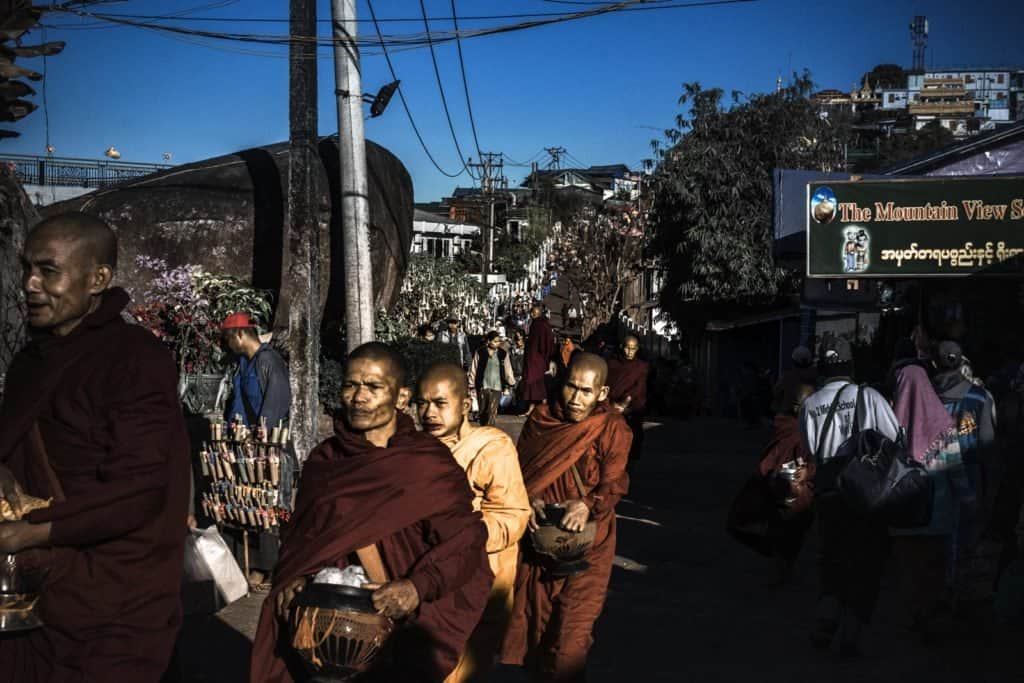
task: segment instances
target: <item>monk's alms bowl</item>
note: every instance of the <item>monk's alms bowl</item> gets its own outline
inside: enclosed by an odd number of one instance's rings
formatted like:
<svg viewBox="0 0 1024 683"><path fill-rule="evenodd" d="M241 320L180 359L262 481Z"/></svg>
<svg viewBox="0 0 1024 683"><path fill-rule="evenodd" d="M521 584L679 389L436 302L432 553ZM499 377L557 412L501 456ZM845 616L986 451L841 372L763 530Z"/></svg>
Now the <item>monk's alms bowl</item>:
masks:
<svg viewBox="0 0 1024 683"><path fill-rule="evenodd" d="M0 556L0 632L13 632L29 630L40 627L43 623L36 611L39 595L45 576L45 571L37 568L29 569L21 566L14 554Z"/></svg>
<svg viewBox="0 0 1024 683"><path fill-rule="evenodd" d="M585 553L591 546L595 540L597 525L593 520L588 521L581 532L567 531L560 526L567 509L558 505L546 505L544 509L545 519L539 521L539 528L529 536L535 553L555 561L550 573L556 576L568 576L584 570L591 565L583 558Z"/></svg>
<svg viewBox="0 0 1024 683"><path fill-rule="evenodd" d="M304 662L314 673L348 678L367 671L377 659L395 628L394 622L376 611L371 600L372 592L366 589L330 584L311 583L298 594L293 602L292 619L292 646Z"/></svg>

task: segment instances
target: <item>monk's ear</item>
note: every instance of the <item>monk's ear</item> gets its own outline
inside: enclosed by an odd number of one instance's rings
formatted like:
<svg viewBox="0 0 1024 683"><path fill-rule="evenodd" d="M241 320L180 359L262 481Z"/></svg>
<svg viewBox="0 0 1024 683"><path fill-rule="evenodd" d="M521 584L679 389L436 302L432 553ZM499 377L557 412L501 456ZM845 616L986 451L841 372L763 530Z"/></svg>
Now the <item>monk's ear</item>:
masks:
<svg viewBox="0 0 1024 683"><path fill-rule="evenodd" d="M468 396L462 400L462 413L463 417L467 417L472 410L472 398Z"/></svg>
<svg viewBox="0 0 1024 683"><path fill-rule="evenodd" d="M98 295L108 288L112 281L114 274L112 268L108 265L100 265L95 268L90 276L89 285L89 293L92 295Z"/></svg>
<svg viewBox="0 0 1024 683"><path fill-rule="evenodd" d="M600 402L605 401L608 397L610 390L610 386L602 386L599 392L598 391L598 396L597 401Z"/></svg>
<svg viewBox="0 0 1024 683"><path fill-rule="evenodd" d="M399 410L405 410L408 406L412 397L412 392L410 388L406 387L401 387L398 391L398 398L396 406Z"/></svg>

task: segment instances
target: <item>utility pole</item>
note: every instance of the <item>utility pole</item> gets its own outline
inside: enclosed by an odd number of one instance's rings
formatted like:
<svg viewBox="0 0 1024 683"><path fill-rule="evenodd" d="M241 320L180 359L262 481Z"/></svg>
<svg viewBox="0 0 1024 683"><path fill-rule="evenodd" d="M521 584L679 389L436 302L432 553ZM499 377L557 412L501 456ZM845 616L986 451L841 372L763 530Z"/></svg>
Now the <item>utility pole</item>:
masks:
<svg viewBox="0 0 1024 683"><path fill-rule="evenodd" d="M317 149L317 66L315 38L317 30L316 0L290 0L290 32L296 39L291 41L289 51L289 73L290 85L289 110L288 224L283 261L287 268L283 284L280 310L287 311L287 338L291 394L290 427L295 450L303 457L315 445L320 411L318 386L319 370L321 311L320 307L319 274L320 256L318 206L319 159ZM283 321L278 321L276 329L283 329Z"/></svg>
<svg viewBox="0 0 1024 683"><path fill-rule="evenodd" d="M469 163L468 166L480 170L481 189L488 204L488 218L483 228L482 243L482 283L486 288L493 261L493 247L495 223L495 204L494 197L496 185L506 186L508 180L504 177L503 170L504 161L502 153L480 152L480 163Z"/></svg>
<svg viewBox="0 0 1024 683"><path fill-rule="evenodd" d="M331 0L339 138L342 241L344 260L346 339L348 351L374 339L373 287L369 243L369 213L362 89L357 34L356 0Z"/></svg>
<svg viewBox="0 0 1024 683"><path fill-rule="evenodd" d="M548 164L548 169L552 170L556 170L560 169L561 156L567 152L566 148L558 146L560 147L555 147L545 148L545 151L550 155L551 159Z"/></svg>

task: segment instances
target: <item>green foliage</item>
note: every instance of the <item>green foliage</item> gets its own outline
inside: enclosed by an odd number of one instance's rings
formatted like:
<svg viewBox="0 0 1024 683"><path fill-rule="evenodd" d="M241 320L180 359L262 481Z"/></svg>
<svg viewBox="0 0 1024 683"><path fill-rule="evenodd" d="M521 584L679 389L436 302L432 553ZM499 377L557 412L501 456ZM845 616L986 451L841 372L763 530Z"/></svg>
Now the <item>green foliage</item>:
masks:
<svg viewBox="0 0 1024 683"><path fill-rule="evenodd" d="M381 341L391 341L414 336L418 327L425 323L435 325L451 316L462 319L467 333L475 333L486 328L490 317L489 307L485 303L484 287L460 268L455 261L418 254L411 256L401 291L391 311L378 313L377 336Z"/></svg>
<svg viewBox="0 0 1024 683"><path fill-rule="evenodd" d="M649 189L651 254L661 259L667 275L662 304L671 318L682 328L701 322L716 305L760 304L775 299L788 278L772 259L772 170L777 167L831 171L841 167L844 130L820 115L807 97L813 86L807 71L778 93L744 95L734 92L728 106L724 105L722 89L704 89L697 83L685 84L679 103L690 108L676 117L675 128L666 131L664 141L652 141L655 156Z"/></svg>
<svg viewBox="0 0 1024 683"><path fill-rule="evenodd" d="M879 140L876 158L866 160L857 167L860 172L867 172L885 169L900 162L908 161L953 144L955 140L953 134L937 121L931 121L918 131L910 131L904 134L888 136Z"/></svg>
<svg viewBox="0 0 1024 683"><path fill-rule="evenodd" d="M875 89L886 88L890 88L894 89L907 87L907 75L904 69L898 65L892 64L880 64L875 66L872 70L865 75L870 86Z"/></svg>
<svg viewBox="0 0 1024 683"><path fill-rule="evenodd" d="M455 346L438 342L429 342L413 337L385 340L378 337L379 341L386 341L397 349L406 360L409 372L408 381L409 386L415 387L426 368L436 362L458 362L458 352ZM329 414L335 414L341 407L340 397L344 375L343 356L333 357L322 357L320 364L319 387L319 400Z"/></svg>

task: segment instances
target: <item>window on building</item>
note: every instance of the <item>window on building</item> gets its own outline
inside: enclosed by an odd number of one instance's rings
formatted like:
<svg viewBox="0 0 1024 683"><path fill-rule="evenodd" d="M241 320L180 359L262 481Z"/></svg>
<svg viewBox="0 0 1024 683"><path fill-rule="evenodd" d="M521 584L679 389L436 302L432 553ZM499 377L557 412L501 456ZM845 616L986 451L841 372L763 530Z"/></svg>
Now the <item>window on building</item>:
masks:
<svg viewBox="0 0 1024 683"><path fill-rule="evenodd" d="M443 256L447 258L451 256L451 241L446 238L443 242Z"/></svg>
<svg viewBox="0 0 1024 683"><path fill-rule="evenodd" d="M1003 84L1004 82L1004 74L1000 73L999 75L998 73L996 80L997 84Z"/></svg>

